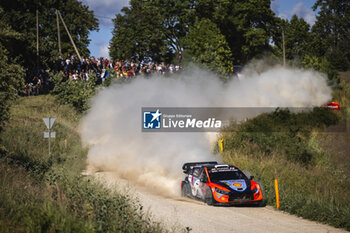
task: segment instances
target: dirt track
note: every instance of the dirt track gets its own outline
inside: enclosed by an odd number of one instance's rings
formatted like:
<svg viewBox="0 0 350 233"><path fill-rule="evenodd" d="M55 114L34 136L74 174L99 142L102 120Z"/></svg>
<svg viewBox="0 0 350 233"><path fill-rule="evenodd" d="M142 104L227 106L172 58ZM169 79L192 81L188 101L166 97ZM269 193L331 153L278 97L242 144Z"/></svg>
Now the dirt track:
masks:
<svg viewBox="0 0 350 233"><path fill-rule="evenodd" d="M148 193L148 192L138 189L131 185L129 185L127 181L118 179L111 173L98 173L93 175L113 189L117 188L124 192L134 195L140 202L144 206L144 210L149 211L155 221L159 221L165 224L166 228L176 231L187 227L192 230L189 232L212 232L264 232L268 233L295 232L345 232L344 230L335 228L327 225L321 224L307 220L275 210L271 207L217 207L209 206L203 203L193 200L181 198L167 198Z"/></svg>

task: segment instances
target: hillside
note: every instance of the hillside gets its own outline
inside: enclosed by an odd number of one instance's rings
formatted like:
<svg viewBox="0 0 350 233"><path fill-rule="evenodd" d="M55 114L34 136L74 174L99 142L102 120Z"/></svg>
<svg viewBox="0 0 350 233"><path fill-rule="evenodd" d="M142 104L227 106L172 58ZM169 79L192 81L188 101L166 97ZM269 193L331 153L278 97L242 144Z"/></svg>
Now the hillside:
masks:
<svg viewBox="0 0 350 233"><path fill-rule="evenodd" d="M80 175L85 166L87 149L82 147L77 129L81 115L74 111L70 106L57 104L52 96L48 95L41 96L20 98L12 105L10 121L1 135L2 144L0 162L0 232L106 232L159 232L163 231L159 223L151 222L138 203L126 196L107 189L87 177ZM43 138L43 133L46 129L42 117L57 117L52 130L56 132L56 138L51 140L51 155L48 155L48 140Z"/></svg>

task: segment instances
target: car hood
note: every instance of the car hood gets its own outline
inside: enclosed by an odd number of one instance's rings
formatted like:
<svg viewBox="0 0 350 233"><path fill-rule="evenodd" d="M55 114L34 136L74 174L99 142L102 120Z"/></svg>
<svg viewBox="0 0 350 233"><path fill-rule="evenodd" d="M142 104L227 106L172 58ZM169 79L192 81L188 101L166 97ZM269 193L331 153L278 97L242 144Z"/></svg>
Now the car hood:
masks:
<svg viewBox="0 0 350 233"><path fill-rule="evenodd" d="M219 185L224 186L222 187L228 188L235 191L244 191L246 190L248 186L246 180L242 179L238 179L236 180L222 180L218 182L214 182L217 183Z"/></svg>

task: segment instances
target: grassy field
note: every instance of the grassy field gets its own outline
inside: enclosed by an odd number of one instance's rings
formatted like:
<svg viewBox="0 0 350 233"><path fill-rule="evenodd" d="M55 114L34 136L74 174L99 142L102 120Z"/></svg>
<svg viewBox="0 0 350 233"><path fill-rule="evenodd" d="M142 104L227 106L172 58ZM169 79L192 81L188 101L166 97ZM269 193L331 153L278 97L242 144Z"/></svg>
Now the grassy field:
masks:
<svg viewBox="0 0 350 233"><path fill-rule="evenodd" d="M330 165L318 165L310 167L305 167L299 164L283 159L277 151L269 156L259 153L253 154L238 150L236 151L228 151L223 154L225 162L235 164L239 167L243 168L255 176L257 181L263 185L264 197L268 205L275 206L275 200L274 179L279 179L280 201L280 209L295 215L350 230L350 212L349 195L350 189L343 172L339 169L335 168Z"/></svg>
<svg viewBox="0 0 350 233"><path fill-rule="evenodd" d="M85 168L87 149L82 147L77 129L81 115L76 112L70 106L57 104L51 95L19 98L11 109L11 119L1 136L0 179L0 232L134 232L165 232L160 223L152 222L149 216L142 211L142 206L131 199L127 196L108 190L101 185L96 183L88 177L81 175L81 171ZM43 133L46 129L42 117L57 117L52 130L56 132L56 139L51 140L51 155L48 154L48 140L43 138Z"/></svg>

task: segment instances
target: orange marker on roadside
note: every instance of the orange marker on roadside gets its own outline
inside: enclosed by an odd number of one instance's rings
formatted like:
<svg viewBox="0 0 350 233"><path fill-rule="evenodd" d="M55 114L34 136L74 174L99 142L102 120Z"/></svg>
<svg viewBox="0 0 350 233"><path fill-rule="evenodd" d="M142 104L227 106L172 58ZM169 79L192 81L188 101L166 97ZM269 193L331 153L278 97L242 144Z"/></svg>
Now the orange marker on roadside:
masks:
<svg viewBox="0 0 350 233"><path fill-rule="evenodd" d="M219 146L221 152L223 152L223 145L224 139L220 139L218 142L218 146Z"/></svg>
<svg viewBox="0 0 350 233"><path fill-rule="evenodd" d="M279 180L275 179L275 185L276 199L276 207L279 208L280 207L279 198L279 194L278 181Z"/></svg>

